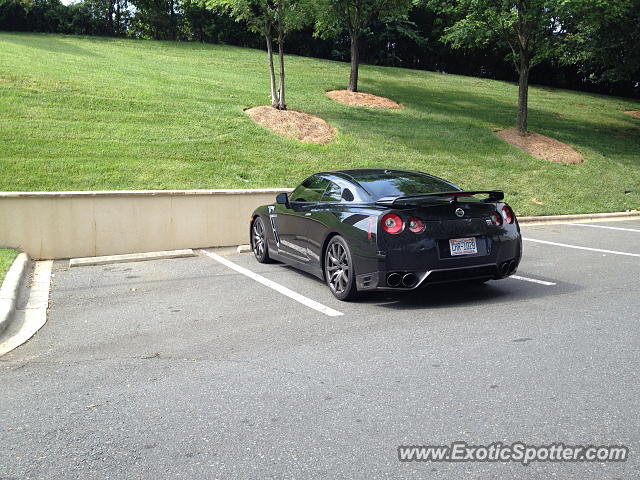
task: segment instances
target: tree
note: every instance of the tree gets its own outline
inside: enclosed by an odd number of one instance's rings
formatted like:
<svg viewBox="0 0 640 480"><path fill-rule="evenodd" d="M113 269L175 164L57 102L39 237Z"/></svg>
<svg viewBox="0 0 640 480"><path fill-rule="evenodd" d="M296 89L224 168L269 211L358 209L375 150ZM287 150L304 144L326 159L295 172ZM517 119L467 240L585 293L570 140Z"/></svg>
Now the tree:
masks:
<svg viewBox="0 0 640 480"><path fill-rule="evenodd" d="M284 45L287 34L303 27L310 20L310 4L305 0L204 0L207 6L214 9L221 8L229 12L237 21L244 22L252 32L258 33L265 37L269 68L272 106L281 110L286 110L285 91ZM273 40L278 43L279 87L276 89L276 79L273 55Z"/></svg>
<svg viewBox="0 0 640 480"><path fill-rule="evenodd" d="M562 35L562 31L553 0L459 0L452 2L439 2L443 11L459 15L458 20L446 30L443 39L455 48L480 48L492 44L497 48L507 49L517 72L519 89L518 96L517 131L524 136L528 130L528 97L529 75L531 68L543 60L550 58L554 55L558 40Z"/></svg>
<svg viewBox="0 0 640 480"><path fill-rule="evenodd" d="M568 64L573 64L593 82L632 82L637 85L640 81L640 0L594 0L586 3L581 0L568 0L562 5L567 11L565 15L566 21L564 26L566 30L567 44L562 60Z"/></svg>
<svg viewBox="0 0 640 480"><path fill-rule="evenodd" d="M180 6L177 0L130 0L135 7L135 13L132 22L132 29L129 33L136 37L150 38L162 40L177 40L181 27L182 16L178 13ZM106 0L112 3L115 8L120 0Z"/></svg>
<svg viewBox="0 0 640 480"><path fill-rule="evenodd" d="M361 39L366 29L375 18L387 20L405 19L412 4L411 0L318 0L315 30L317 36L325 38L338 35L345 31L349 34L350 42L350 73L348 90L354 92L358 90L359 56Z"/></svg>

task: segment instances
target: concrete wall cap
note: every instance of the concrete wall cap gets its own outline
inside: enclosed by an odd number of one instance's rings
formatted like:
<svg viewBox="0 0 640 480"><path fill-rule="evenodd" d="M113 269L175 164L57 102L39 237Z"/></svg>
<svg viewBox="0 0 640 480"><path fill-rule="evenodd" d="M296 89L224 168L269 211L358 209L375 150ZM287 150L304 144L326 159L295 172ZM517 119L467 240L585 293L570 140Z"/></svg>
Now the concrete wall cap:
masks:
<svg viewBox="0 0 640 480"><path fill-rule="evenodd" d="M266 188L264 189L212 189L190 190L123 190L101 191L58 191L50 192L46 191L40 192L0 192L0 198L48 198L91 197L118 197L163 196L179 196L218 195L233 195L256 194L291 192L293 188Z"/></svg>

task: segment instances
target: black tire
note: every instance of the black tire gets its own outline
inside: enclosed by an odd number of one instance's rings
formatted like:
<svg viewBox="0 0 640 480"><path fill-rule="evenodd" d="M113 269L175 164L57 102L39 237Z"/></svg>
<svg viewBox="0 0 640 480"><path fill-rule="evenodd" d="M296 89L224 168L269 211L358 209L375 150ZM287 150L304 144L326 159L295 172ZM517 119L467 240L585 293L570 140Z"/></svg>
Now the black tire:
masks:
<svg viewBox="0 0 640 480"><path fill-rule="evenodd" d="M261 263L271 263L268 251L268 246L266 230L263 220L258 216L253 222L251 226L251 247L257 261Z"/></svg>
<svg viewBox="0 0 640 480"><path fill-rule="evenodd" d="M352 300L357 297L356 278L356 273L354 269L353 262L349 247L346 241L341 236L335 236L330 241L326 248L324 261L325 279L328 286L333 295L340 300L345 301Z"/></svg>

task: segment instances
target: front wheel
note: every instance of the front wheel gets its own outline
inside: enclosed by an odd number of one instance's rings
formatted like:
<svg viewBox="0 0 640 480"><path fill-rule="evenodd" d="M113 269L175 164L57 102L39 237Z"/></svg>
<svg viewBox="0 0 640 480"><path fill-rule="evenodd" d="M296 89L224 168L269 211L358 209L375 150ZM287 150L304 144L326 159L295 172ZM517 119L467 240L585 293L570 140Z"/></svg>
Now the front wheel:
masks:
<svg viewBox="0 0 640 480"><path fill-rule="evenodd" d="M263 221L260 217L257 217L252 224L251 233L251 246L254 254L258 262L263 263L270 263L270 258L268 253L268 249L266 231Z"/></svg>
<svg viewBox="0 0 640 480"><path fill-rule="evenodd" d="M341 236L336 236L331 239L326 249L324 262L326 283L334 296L340 300L345 301L354 299L357 295L355 272L351 254L347 243Z"/></svg>

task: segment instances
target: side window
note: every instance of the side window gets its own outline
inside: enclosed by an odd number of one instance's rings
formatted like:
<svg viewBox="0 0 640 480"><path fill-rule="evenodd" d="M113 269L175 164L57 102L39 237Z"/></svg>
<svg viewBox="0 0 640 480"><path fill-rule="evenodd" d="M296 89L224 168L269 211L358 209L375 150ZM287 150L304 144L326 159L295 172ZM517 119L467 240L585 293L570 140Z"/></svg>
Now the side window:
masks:
<svg viewBox="0 0 640 480"><path fill-rule="evenodd" d="M324 202L340 202L342 197L342 189L336 183L330 182L323 195L321 201Z"/></svg>
<svg viewBox="0 0 640 480"><path fill-rule="evenodd" d="M290 199L291 202L317 202L321 200L323 194L330 182L329 180L316 176L311 176L292 192Z"/></svg>

